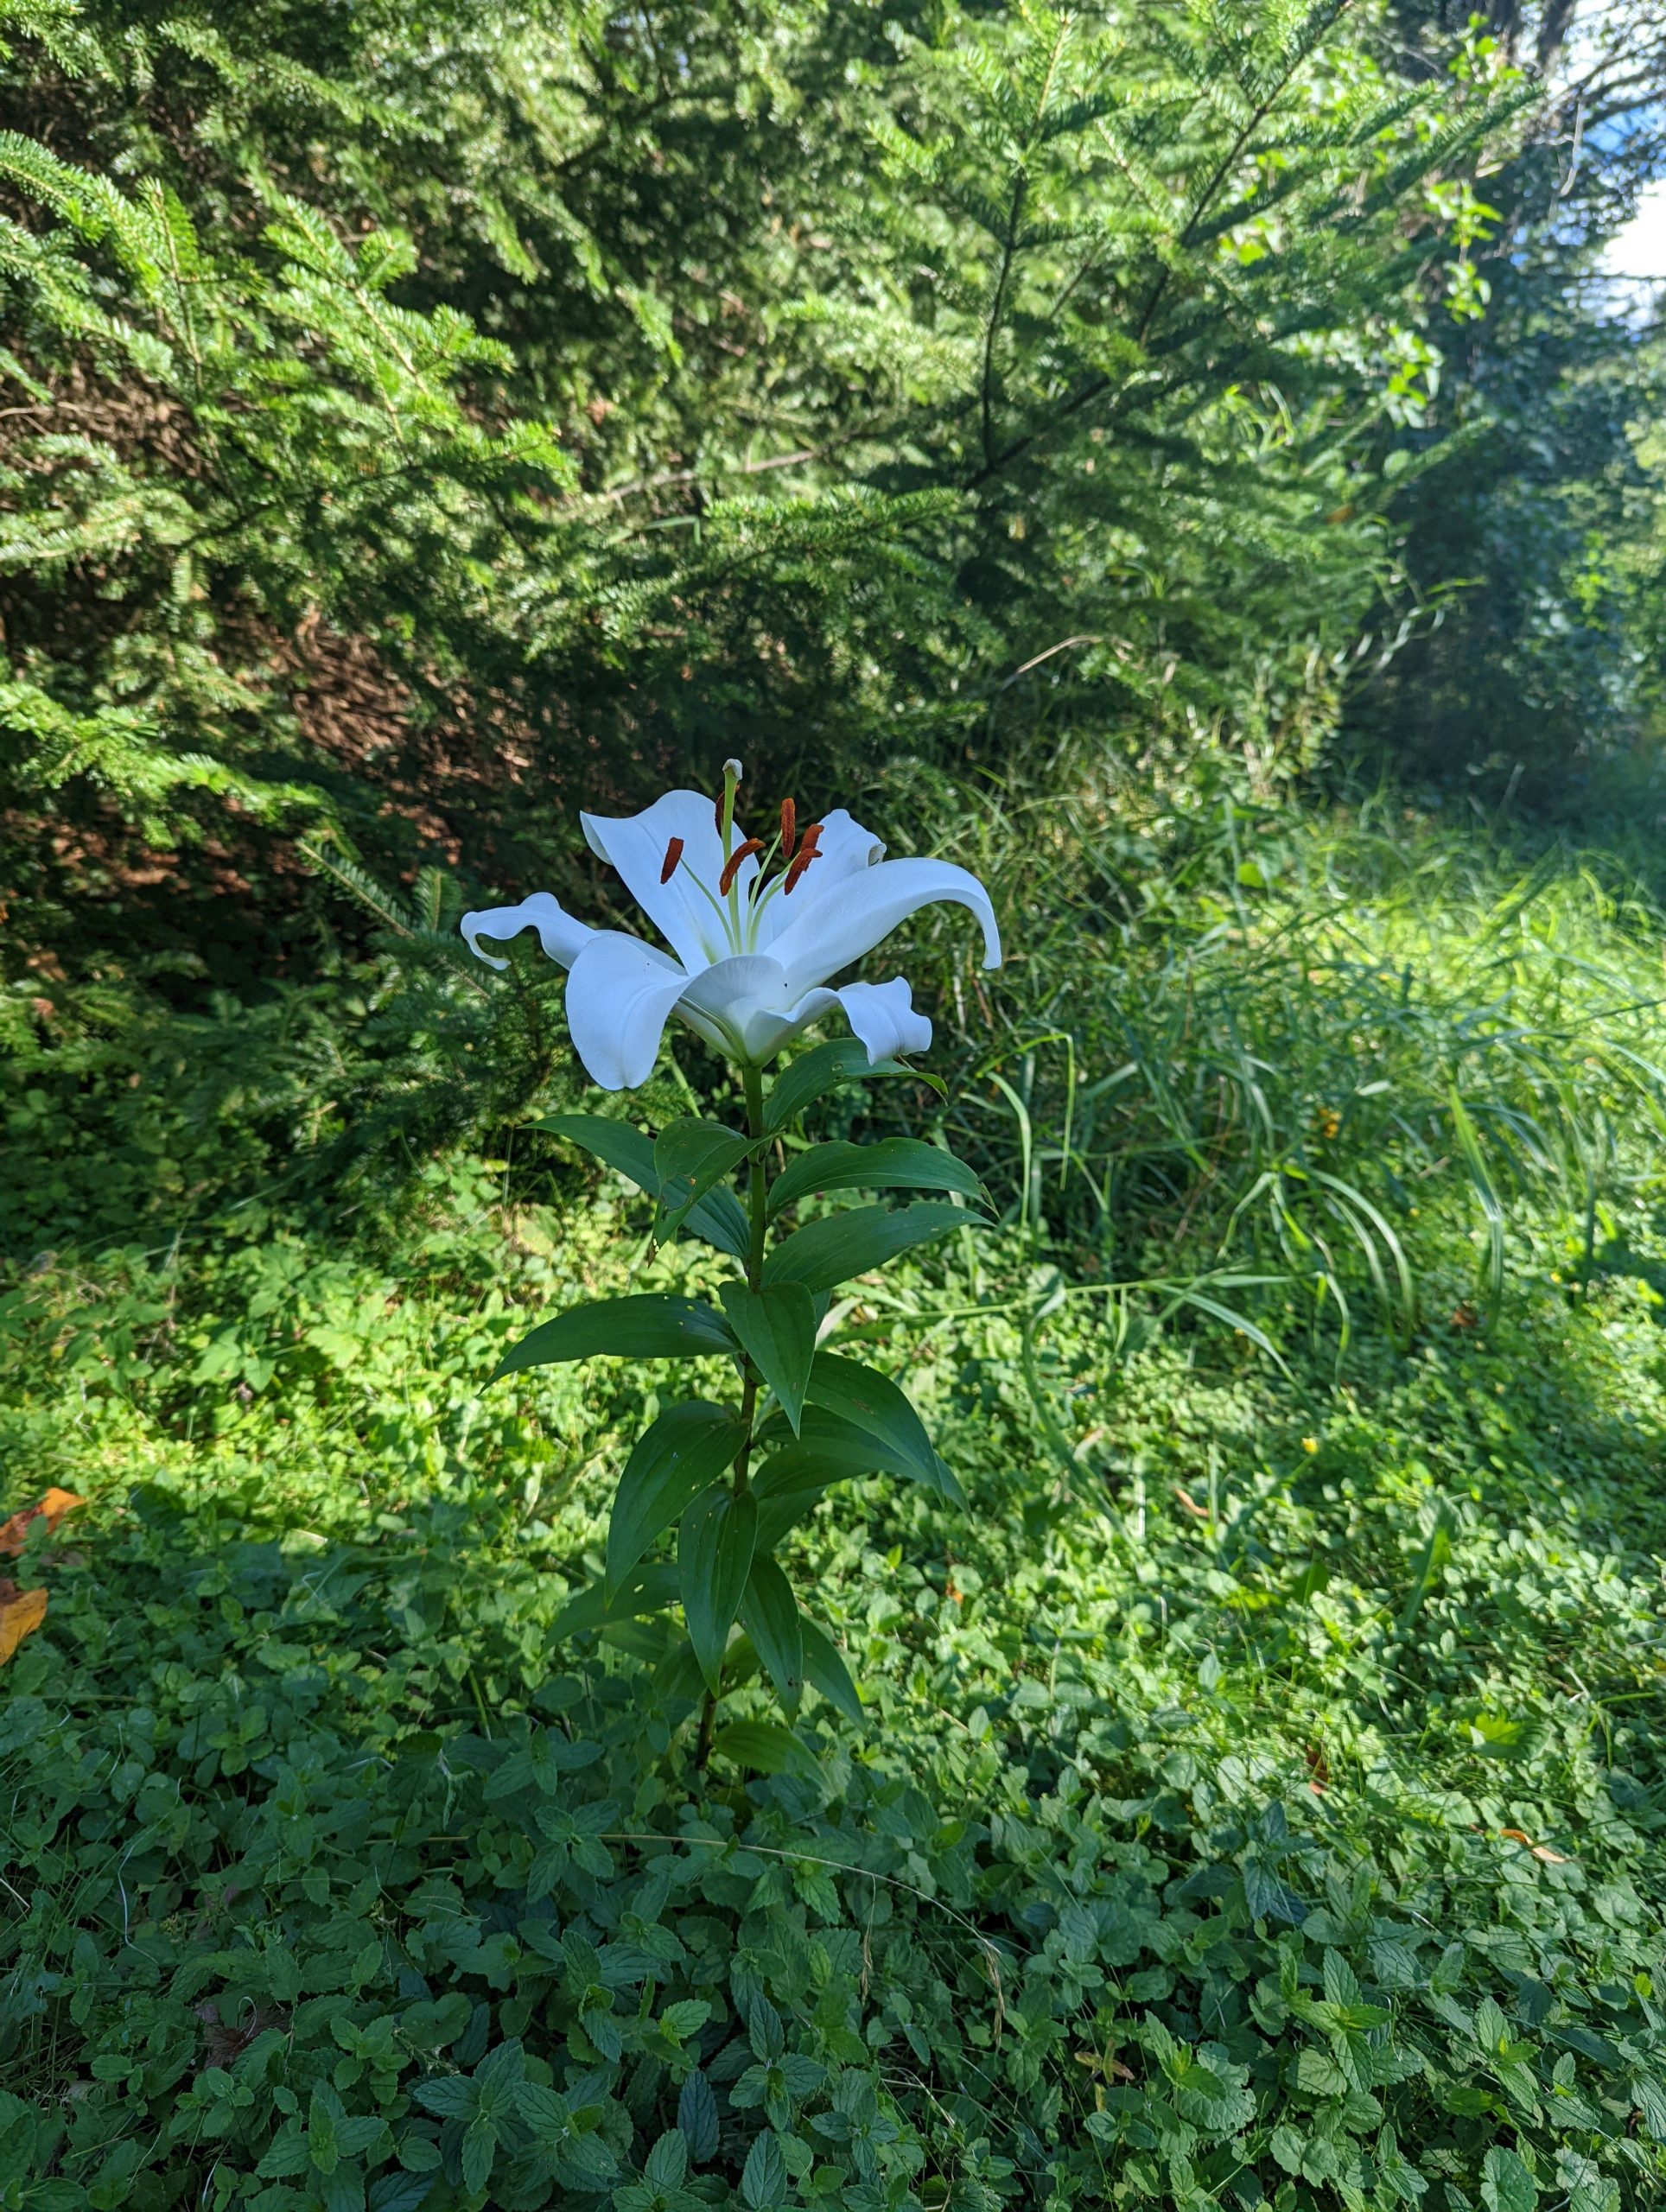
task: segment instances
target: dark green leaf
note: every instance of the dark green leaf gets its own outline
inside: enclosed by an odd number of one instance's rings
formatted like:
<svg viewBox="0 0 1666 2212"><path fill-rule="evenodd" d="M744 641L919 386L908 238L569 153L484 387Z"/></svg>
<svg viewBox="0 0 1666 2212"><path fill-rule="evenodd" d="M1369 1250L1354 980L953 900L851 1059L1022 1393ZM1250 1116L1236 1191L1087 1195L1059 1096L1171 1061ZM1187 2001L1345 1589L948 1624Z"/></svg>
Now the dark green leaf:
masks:
<svg viewBox="0 0 1666 2212"><path fill-rule="evenodd" d="M577 1143L658 1201L660 1194L660 1176L656 1167L653 1140L627 1123L599 1116L575 1114L546 1116L531 1125ZM684 1224L687 1230L739 1261L745 1262L748 1247L748 1224L745 1212L732 1192L715 1189L692 1208Z"/></svg>
<svg viewBox="0 0 1666 2212"><path fill-rule="evenodd" d="M674 1236L700 1202L715 1192L752 1149L755 1141L715 1122L690 1117L671 1122L662 1133L653 1147L653 1166L660 1184L654 1231L657 1240Z"/></svg>
<svg viewBox="0 0 1666 2212"><path fill-rule="evenodd" d="M883 1472L919 1482L949 1502L963 1507L965 1497L951 1471L934 1453L928 1465L917 1452L843 1416L810 1404L805 1407L799 1439L783 1440L753 1484L760 1504L760 1548L768 1548L811 1507L823 1491L835 1482Z"/></svg>
<svg viewBox="0 0 1666 2212"><path fill-rule="evenodd" d="M684 1513L681 1525L678 1554L680 1589L690 1636L704 1681L715 1695L719 1688L723 1653L746 1587L754 1557L758 1510L750 1493L736 1497L726 1491L709 1490Z"/></svg>
<svg viewBox="0 0 1666 2212"><path fill-rule="evenodd" d="M826 1091L849 1083L875 1077L913 1074L917 1072L898 1060L883 1060L877 1065L870 1065L867 1047L854 1038L842 1038L819 1045L792 1062L775 1078L765 1103L764 1125L771 1134L778 1133L795 1122L806 1108Z"/></svg>
<svg viewBox="0 0 1666 2212"><path fill-rule="evenodd" d="M681 1587L677 1570L671 1564L657 1562L640 1567L625 1578L620 1588L610 1598L603 1584L598 1583L575 1594L556 1618L550 1631L552 1640L559 1640L575 1633L658 1612L676 1601Z"/></svg>
<svg viewBox="0 0 1666 2212"><path fill-rule="evenodd" d="M719 1729L713 1739L713 1751L736 1764L770 1775L794 1771L812 1777L817 1771L813 1756L792 1731L779 1724L741 1719Z"/></svg>
<svg viewBox="0 0 1666 2212"><path fill-rule="evenodd" d="M416 2082L412 2092L417 2102L429 2111L447 2119L461 2117L474 2111L475 2094L472 2081L459 2074L450 2074Z"/></svg>
<svg viewBox="0 0 1666 2212"><path fill-rule="evenodd" d="M794 1444L769 1461L751 1484L759 1509L758 1544L760 1550L772 1550L782 1535L805 1516L831 1483L850 1475L877 1472L871 1465L853 1466Z"/></svg>
<svg viewBox="0 0 1666 2212"><path fill-rule="evenodd" d="M798 1281L813 1292L829 1291L847 1280L879 1267L905 1251L963 1227L979 1225L977 1218L964 1209L942 1203L926 1202L900 1208L861 1207L813 1221L794 1231L775 1249L766 1264L765 1284Z"/></svg>
<svg viewBox="0 0 1666 2212"><path fill-rule="evenodd" d="M864 1716L860 1697L843 1656L825 1630L807 1616L799 1616L804 1677L814 1688L849 1719L860 1724Z"/></svg>
<svg viewBox="0 0 1666 2212"><path fill-rule="evenodd" d="M536 1327L501 1360L491 1380L536 1366L601 1356L641 1358L703 1357L735 1353L737 1347L721 1315L706 1302L671 1294L650 1293L575 1306Z"/></svg>
<svg viewBox="0 0 1666 2212"><path fill-rule="evenodd" d="M669 1407L647 1429L633 1449L614 1496L607 1543L607 1587L615 1592L657 1537L677 1520L686 1506L732 1465L747 1433L734 1410L694 1400Z"/></svg>
<svg viewBox="0 0 1666 2212"><path fill-rule="evenodd" d="M685 1637L674 1643L656 1668L653 1679L657 1695L668 1705L684 1700L697 1704L703 1693L703 1681L690 1640Z"/></svg>
<svg viewBox="0 0 1666 2212"><path fill-rule="evenodd" d="M807 1395L812 1404L866 1433L884 1447L887 1456L881 1464L945 1495L958 1495L916 1411L895 1382L860 1363L822 1351L816 1353Z"/></svg>
<svg viewBox="0 0 1666 2212"><path fill-rule="evenodd" d="M697 2068L684 2082L677 2101L677 2123L687 2143L691 2161L697 2165L714 2157L719 2145L719 2116L715 2094L706 2075Z"/></svg>
<svg viewBox="0 0 1666 2212"><path fill-rule="evenodd" d="M811 1194L855 1188L874 1190L899 1188L930 1189L955 1192L989 1206L988 1196L973 1170L945 1150L917 1139L896 1137L867 1144L838 1142L817 1145L793 1158L771 1186L767 1204L771 1215Z"/></svg>
<svg viewBox="0 0 1666 2212"><path fill-rule="evenodd" d="M470 2122L464 2133L461 2149L461 2165L465 2187L472 2192L482 2192L485 2189L493 2164L497 2144L496 2127L491 2120L480 2116Z"/></svg>
<svg viewBox="0 0 1666 2212"><path fill-rule="evenodd" d="M368 2212L417 2212L432 2192L436 2177L434 2171L404 2171L395 2169L378 2177L372 2184L368 2195Z"/></svg>
<svg viewBox="0 0 1666 2212"><path fill-rule="evenodd" d="M741 1283L725 1284L719 1295L734 1334L779 1401L795 1434L798 1431L804 1394L815 1352L817 1313L813 1294L800 1283L785 1282L754 1293Z"/></svg>
<svg viewBox="0 0 1666 2212"><path fill-rule="evenodd" d="M801 1694L805 1663L799 1608L785 1573L773 1559L758 1554L754 1559L740 1613L742 1623L789 1711L796 1706Z"/></svg>
<svg viewBox="0 0 1666 2212"><path fill-rule="evenodd" d="M678 2190L686 2173L690 2148L679 2129L674 2127L662 2133L649 2153L644 2167L645 2180L658 2191L674 2191Z"/></svg>

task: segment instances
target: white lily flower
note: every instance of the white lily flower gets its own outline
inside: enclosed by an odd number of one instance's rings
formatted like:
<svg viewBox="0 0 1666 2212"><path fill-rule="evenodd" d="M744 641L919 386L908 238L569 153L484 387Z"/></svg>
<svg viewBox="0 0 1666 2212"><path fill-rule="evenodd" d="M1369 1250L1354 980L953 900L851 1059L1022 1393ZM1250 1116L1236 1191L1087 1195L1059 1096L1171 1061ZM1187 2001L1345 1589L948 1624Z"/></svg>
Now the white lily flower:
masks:
<svg viewBox="0 0 1666 2212"><path fill-rule="evenodd" d="M831 979L861 958L916 910L941 900L965 906L982 925L985 968L1001 964L1001 941L990 899L977 878L958 866L927 859L885 860L885 845L840 809L795 837L792 802L782 809L782 836L766 854L760 840L746 838L732 817L738 765L728 764L722 799L674 790L634 817L580 817L589 847L613 867L671 950L620 931L592 929L567 913L551 894L537 893L517 905L466 913L460 928L472 951L493 967L507 965L481 948L481 938L503 941L531 926L546 954L570 970L565 1007L575 1050L595 1082L614 1090L641 1084L652 1071L667 1021L675 1012L721 1053L747 1065L762 1065L808 1025L837 1005L873 1063L929 1047L932 1024L913 1007L906 980L831 985Z"/></svg>

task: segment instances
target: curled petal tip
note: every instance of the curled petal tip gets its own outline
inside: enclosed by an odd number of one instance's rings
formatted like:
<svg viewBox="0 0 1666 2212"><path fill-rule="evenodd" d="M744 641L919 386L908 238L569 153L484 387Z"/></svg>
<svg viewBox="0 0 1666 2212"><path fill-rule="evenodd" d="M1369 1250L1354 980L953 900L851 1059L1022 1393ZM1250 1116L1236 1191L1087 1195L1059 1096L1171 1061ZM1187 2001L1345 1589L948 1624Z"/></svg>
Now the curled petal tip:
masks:
<svg viewBox="0 0 1666 2212"><path fill-rule="evenodd" d="M459 928L470 952L485 964L500 971L507 968L507 960L488 954L482 949L480 940L480 926L490 918L484 911L471 911L461 917Z"/></svg>
<svg viewBox="0 0 1666 2212"><path fill-rule="evenodd" d="M529 927L536 930L544 954L564 966L569 966L594 932L566 912L550 893L536 893L512 906L472 911L461 918L460 931L475 957L501 971L509 963L482 950L479 941L482 935L501 942L515 937Z"/></svg>

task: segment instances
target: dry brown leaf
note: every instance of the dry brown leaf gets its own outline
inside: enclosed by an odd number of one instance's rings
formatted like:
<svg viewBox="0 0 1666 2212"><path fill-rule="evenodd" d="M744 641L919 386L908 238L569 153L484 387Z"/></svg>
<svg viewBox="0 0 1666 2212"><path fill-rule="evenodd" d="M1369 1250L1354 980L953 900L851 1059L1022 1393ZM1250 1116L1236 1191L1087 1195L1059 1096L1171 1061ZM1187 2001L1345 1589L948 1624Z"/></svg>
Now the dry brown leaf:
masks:
<svg viewBox="0 0 1666 2212"><path fill-rule="evenodd" d="M1184 1487L1175 1484L1173 1494L1184 1510L1195 1517L1206 1521L1211 1517L1207 1508L1199 1505Z"/></svg>
<svg viewBox="0 0 1666 2212"><path fill-rule="evenodd" d="M1501 1836L1521 1843L1536 1859L1546 1864L1557 1865L1573 1863L1567 1855L1560 1853L1545 1845L1535 1842L1527 1833L1517 1827L1506 1827L1498 1831Z"/></svg>
<svg viewBox="0 0 1666 2212"><path fill-rule="evenodd" d="M38 1518L45 1518L48 1534L54 1533L59 1523L67 1514L86 1502L76 1494L54 1486L49 1488L37 1504L13 1514L0 1527L0 1553L14 1556L22 1554L30 1525Z"/></svg>
<svg viewBox="0 0 1666 2212"><path fill-rule="evenodd" d="M24 1638L40 1626L46 1614L48 1593L43 1586L21 1592L10 1581L0 1581L0 1667L10 1661Z"/></svg>
<svg viewBox="0 0 1666 2212"><path fill-rule="evenodd" d="M1305 1757L1310 1777L1309 1789L1316 1794L1321 1794L1329 1787L1331 1777L1327 1761L1322 1750L1318 1745L1309 1745L1306 1749Z"/></svg>
<svg viewBox="0 0 1666 2212"><path fill-rule="evenodd" d="M1133 2071L1111 2052L1103 2054L1089 2050L1079 2050L1073 2054L1076 2063L1093 2074L1126 2082L1132 2082L1136 2078Z"/></svg>

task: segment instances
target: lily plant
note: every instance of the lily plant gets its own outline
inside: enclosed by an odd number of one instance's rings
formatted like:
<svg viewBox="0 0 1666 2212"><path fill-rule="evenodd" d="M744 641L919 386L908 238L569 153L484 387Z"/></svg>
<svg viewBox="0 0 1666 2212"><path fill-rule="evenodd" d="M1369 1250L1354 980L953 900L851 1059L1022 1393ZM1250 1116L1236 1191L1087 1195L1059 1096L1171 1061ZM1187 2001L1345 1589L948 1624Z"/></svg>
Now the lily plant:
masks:
<svg viewBox="0 0 1666 2212"><path fill-rule="evenodd" d="M764 1670L792 1716L807 1683L853 1719L862 1708L850 1674L827 1630L804 1613L776 1554L785 1538L838 1481L876 1473L919 1483L943 1500L963 1503L958 1485L897 1383L828 1342L837 1289L912 1249L979 1222L989 1201L974 1172L941 1146L914 1137L810 1144L799 1127L807 1110L836 1087L869 1077L912 1075L933 1033L906 981L836 981L920 907L945 900L968 908L981 924L984 966L1000 964L1001 938L985 887L965 869L932 859L887 860L883 843L840 810L801 827L789 798L770 842L746 835L735 816L740 764L728 762L717 796L675 790L631 818L581 817L589 847L614 868L665 944L577 921L548 893L463 917L461 932L476 956L499 969L507 962L482 948L533 928L545 954L568 969L566 1016L580 1061L603 1089L630 1089L647 1079L674 1014L737 1068L744 1104L743 1127L695 1115L649 1133L613 1116L558 1114L537 1124L596 1155L651 1198L655 1244L690 1236L715 1249L731 1268L709 1297L655 1290L573 1306L536 1326L500 1363L496 1376L596 1356L706 1363L731 1376L729 1391L666 1402L630 1452L613 1499L602 1580L569 1604L556 1627L562 1636L681 1608L684 1632L668 1646L660 1683L668 1704L701 1710L696 1751L776 1772L809 1756L792 1730L759 1720L715 1727L719 1699ZM852 1032L766 1071L787 1045L836 1008ZM906 1190L939 1194L909 1205L828 1205L846 1192Z"/></svg>

